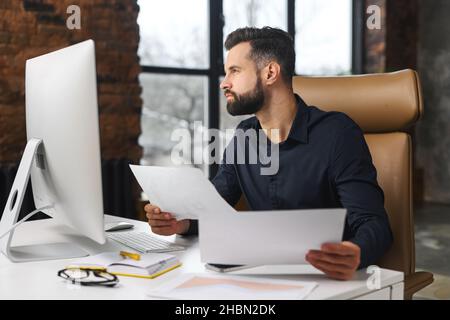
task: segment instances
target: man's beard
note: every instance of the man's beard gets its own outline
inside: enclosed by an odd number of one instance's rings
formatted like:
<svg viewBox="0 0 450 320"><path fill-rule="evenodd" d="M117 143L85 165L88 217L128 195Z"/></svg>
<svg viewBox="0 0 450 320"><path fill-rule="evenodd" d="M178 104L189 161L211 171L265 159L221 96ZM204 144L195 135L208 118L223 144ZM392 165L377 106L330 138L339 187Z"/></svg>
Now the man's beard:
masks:
<svg viewBox="0 0 450 320"><path fill-rule="evenodd" d="M258 76L257 81L254 89L246 93L239 96L236 93L226 90L225 93L231 93L235 99L232 101L227 103L227 110L231 116L236 116L254 114L260 110L264 104L265 98L262 86L261 80Z"/></svg>

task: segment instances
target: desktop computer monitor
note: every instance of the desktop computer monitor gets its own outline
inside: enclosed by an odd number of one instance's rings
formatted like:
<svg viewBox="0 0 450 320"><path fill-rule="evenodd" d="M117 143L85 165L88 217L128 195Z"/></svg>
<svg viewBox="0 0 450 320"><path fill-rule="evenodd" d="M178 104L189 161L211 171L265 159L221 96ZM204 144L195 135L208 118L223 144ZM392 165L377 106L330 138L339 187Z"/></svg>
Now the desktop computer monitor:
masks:
<svg viewBox="0 0 450 320"><path fill-rule="evenodd" d="M53 218L58 222L70 227L78 234L89 238L101 244L105 243L99 132L94 41L89 40L26 61L26 126L28 143L0 224L0 231L5 230L16 222L23 196L29 176L31 176L34 200L36 208L46 208L41 211ZM14 261L53 259L65 257L86 255L69 244L50 244L46 247L32 246L15 248L10 246L13 231L9 237L2 239L2 251Z"/></svg>

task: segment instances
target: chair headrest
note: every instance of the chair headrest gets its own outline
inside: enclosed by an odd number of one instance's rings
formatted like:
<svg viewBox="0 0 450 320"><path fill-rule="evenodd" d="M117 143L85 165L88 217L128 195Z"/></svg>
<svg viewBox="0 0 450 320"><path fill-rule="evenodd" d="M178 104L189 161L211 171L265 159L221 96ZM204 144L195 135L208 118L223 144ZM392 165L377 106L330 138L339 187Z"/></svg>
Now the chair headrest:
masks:
<svg viewBox="0 0 450 320"><path fill-rule="evenodd" d="M420 83L417 73L412 70L409 69L391 73L346 76L326 77L316 77L294 76L293 81L294 92L299 94L308 105L312 105L326 111L339 111L347 114L367 133L389 132L402 130L412 125L419 120L423 112L423 106Z"/></svg>

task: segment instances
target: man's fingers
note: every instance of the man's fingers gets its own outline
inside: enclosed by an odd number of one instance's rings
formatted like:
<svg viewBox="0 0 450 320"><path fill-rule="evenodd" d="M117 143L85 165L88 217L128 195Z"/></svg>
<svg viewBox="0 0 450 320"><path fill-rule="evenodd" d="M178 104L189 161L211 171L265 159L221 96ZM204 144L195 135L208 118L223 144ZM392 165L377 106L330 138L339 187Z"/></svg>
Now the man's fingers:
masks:
<svg viewBox="0 0 450 320"><path fill-rule="evenodd" d="M161 213L160 212L160 208L157 206L150 204L148 204L144 206L144 210L147 212Z"/></svg>
<svg viewBox="0 0 450 320"><path fill-rule="evenodd" d="M319 261L321 261L342 266L352 270L356 269L357 266L355 257L349 256L343 256L335 254L332 254L314 250L315 251L312 251L308 254L310 258Z"/></svg>
<svg viewBox="0 0 450 320"><path fill-rule="evenodd" d="M172 235L176 232L177 220L173 218L171 214L166 212L161 212L160 208L151 204L148 204L144 206L148 223L154 233L167 236Z"/></svg>
<svg viewBox="0 0 450 320"><path fill-rule="evenodd" d="M163 212L158 214L154 213L147 213L146 216L148 219L157 220L172 220L174 219L170 213Z"/></svg>
<svg viewBox="0 0 450 320"><path fill-rule="evenodd" d="M152 227L152 231L157 234L162 235L168 235L166 236L173 235L175 232L175 227Z"/></svg>
<svg viewBox="0 0 450 320"><path fill-rule="evenodd" d="M335 279L342 280L347 280L351 279L353 273L346 271L342 271L325 262L323 262L311 260L310 263L316 268L323 272L328 276Z"/></svg>
<svg viewBox="0 0 450 320"><path fill-rule="evenodd" d="M354 256L358 254L358 252L356 248L344 245L345 244L337 243L326 243L321 246L321 251L322 251L343 256Z"/></svg>
<svg viewBox="0 0 450 320"><path fill-rule="evenodd" d="M360 263L360 247L353 243L345 241L341 243L327 243L322 245L320 250L310 250L306 256L306 261L332 278L342 280L350 280Z"/></svg>
<svg viewBox="0 0 450 320"><path fill-rule="evenodd" d="M310 260L311 265L328 275L329 274L342 275L344 274L338 271L332 270L328 267L328 266L323 263L314 260Z"/></svg>
<svg viewBox="0 0 450 320"><path fill-rule="evenodd" d="M160 215L159 214L163 215L168 219L172 218L172 216L170 213L166 212L162 212L160 208L154 205L148 204L144 206L144 211L145 211L147 216L150 214Z"/></svg>
<svg viewBox="0 0 450 320"><path fill-rule="evenodd" d="M149 223L151 227L168 227L173 226L176 224L176 220L174 219L167 220L153 219L149 219Z"/></svg>
<svg viewBox="0 0 450 320"><path fill-rule="evenodd" d="M344 273L353 272L354 269L346 265L344 265L336 264L321 260L315 258L310 255L307 255L307 261L314 265L315 267L319 267L322 271L326 270L327 272L331 272Z"/></svg>
<svg viewBox="0 0 450 320"><path fill-rule="evenodd" d="M325 269L321 269L320 266L314 266L318 269L323 272L329 277L333 279L340 280L349 280L352 278L351 274L346 274L338 272L330 271Z"/></svg>

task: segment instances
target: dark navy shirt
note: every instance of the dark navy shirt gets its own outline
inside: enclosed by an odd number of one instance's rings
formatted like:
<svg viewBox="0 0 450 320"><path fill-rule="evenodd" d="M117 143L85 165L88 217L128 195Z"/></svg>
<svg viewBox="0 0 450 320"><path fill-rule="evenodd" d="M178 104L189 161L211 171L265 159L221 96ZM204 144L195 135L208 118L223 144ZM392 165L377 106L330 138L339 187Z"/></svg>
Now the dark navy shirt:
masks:
<svg viewBox="0 0 450 320"><path fill-rule="evenodd" d="M226 161L226 151L217 174L212 181L220 195L233 207L243 194L251 210L309 209L314 208L347 208L347 215L343 239L357 244L361 249L361 259L360 268L376 263L391 245L392 235L384 204L384 194L377 182L377 174L361 129L352 119L340 112L325 112L313 106L307 106L300 97L296 95L298 109L287 139L279 144L279 169L275 174L261 175L261 169L270 166L259 161L248 164L248 144L235 143L228 146L234 148L235 161ZM245 132L250 129L262 129L256 117L252 117L241 122L237 128ZM238 152L245 153L247 162L243 164L235 160ZM197 232L197 221L191 221L190 233ZM270 139L267 144L270 150Z"/></svg>

